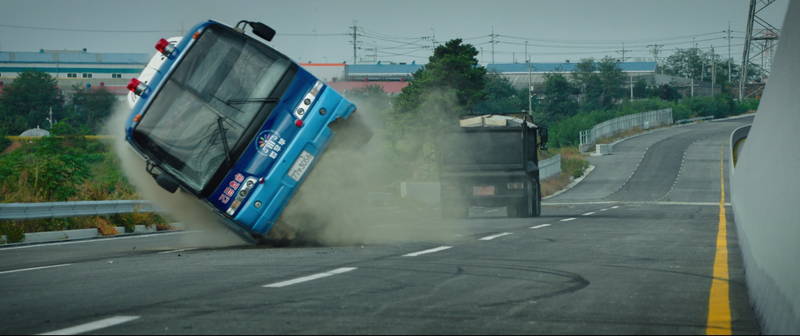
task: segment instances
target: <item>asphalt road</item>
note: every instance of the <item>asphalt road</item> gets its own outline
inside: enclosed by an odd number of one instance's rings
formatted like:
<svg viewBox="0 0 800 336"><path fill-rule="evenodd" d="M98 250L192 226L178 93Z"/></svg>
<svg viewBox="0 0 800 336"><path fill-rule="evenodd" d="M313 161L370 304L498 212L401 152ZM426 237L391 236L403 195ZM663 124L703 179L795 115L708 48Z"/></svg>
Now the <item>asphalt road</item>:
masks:
<svg viewBox="0 0 800 336"><path fill-rule="evenodd" d="M169 333L174 334L259 333L399 333L474 334L495 333L666 334L699 334L707 331L720 206L720 156L732 129L750 121L745 119L662 129L619 143L613 155L590 158L597 168L581 184L546 202L542 218L473 218L447 224L460 228L446 239L330 247L269 248L245 246L206 248L191 245L197 231L0 249L0 334L72 333L111 334ZM728 210L727 233L729 279L722 279L729 285L730 317L733 334L749 334L761 332L748 302L734 220ZM419 218L421 225L434 219Z"/></svg>

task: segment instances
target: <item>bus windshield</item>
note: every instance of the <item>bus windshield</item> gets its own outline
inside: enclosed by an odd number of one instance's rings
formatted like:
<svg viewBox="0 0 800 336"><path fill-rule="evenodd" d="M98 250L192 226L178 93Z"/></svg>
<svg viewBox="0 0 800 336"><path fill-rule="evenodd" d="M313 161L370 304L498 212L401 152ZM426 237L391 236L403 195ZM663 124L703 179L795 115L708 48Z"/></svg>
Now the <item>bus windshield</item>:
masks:
<svg viewBox="0 0 800 336"><path fill-rule="evenodd" d="M255 40L219 25L210 25L190 48L156 95L134 131L134 137L142 148L166 170L197 192L203 189L225 162L237 154L230 151L240 145L245 131L260 113L268 113L276 104L282 92L274 92L276 87L292 64L286 57Z"/></svg>

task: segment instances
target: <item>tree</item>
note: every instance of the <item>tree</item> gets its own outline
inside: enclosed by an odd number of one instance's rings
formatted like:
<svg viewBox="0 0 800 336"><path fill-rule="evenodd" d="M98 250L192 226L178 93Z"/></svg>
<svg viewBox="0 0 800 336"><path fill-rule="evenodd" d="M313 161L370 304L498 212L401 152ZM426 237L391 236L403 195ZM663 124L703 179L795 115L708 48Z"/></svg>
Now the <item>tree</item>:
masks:
<svg viewBox="0 0 800 336"><path fill-rule="evenodd" d="M528 109L528 94L526 90L518 90L513 87L508 79L498 74L491 74L487 76L485 90L485 100L476 105L475 112L478 114L501 114L520 113L522 109Z"/></svg>
<svg viewBox="0 0 800 336"><path fill-rule="evenodd" d="M478 51L471 44L462 44L462 39L455 39L437 47L429 59L429 63L414 74L409 84L400 94L397 99L397 105L399 112L408 112L416 110L423 101L425 94L430 94L436 91L454 90L457 100L457 105L451 108L455 115L466 114L472 111L477 103L483 100L486 78L486 69L478 65L477 55Z"/></svg>
<svg viewBox="0 0 800 336"><path fill-rule="evenodd" d="M81 88L76 88L76 92L72 97L72 102L67 115L72 126L78 129L88 129L89 133L97 134L101 132L102 123L112 112L113 107L117 100L112 93L104 88L95 89Z"/></svg>
<svg viewBox="0 0 800 336"><path fill-rule="evenodd" d="M709 51L705 52L698 48L690 48L686 49L679 49L669 56L663 65L664 73L671 75L677 76L710 82L712 75L712 68L716 68L715 81L721 87L734 85L728 81L728 61L719 55ZM760 81L764 71L757 65L752 63L748 65L747 81ZM731 76L732 82L737 83L740 75L741 65L731 59Z"/></svg>
<svg viewBox="0 0 800 336"><path fill-rule="evenodd" d="M657 87L655 91L656 96L664 100L672 101L676 101L682 97L676 88L668 84L664 84Z"/></svg>
<svg viewBox="0 0 800 336"><path fill-rule="evenodd" d="M635 98L646 98L651 96L651 90L649 89L646 81L642 79L638 79L634 84L633 89L633 94Z"/></svg>
<svg viewBox="0 0 800 336"><path fill-rule="evenodd" d="M596 63L592 58L582 60L576 66L576 68L572 75L574 81L581 93L581 106L584 111L600 110L606 110L610 108L620 99L624 97L625 89L624 90L625 78L621 70L614 59L607 57Z"/></svg>
<svg viewBox="0 0 800 336"><path fill-rule="evenodd" d="M40 125L44 126L48 119L51 107L56 117L60 117L63 101L56 85L56 80L46 73L37 71L26 71L21 73L12 83L5 87L0 100L0 123L6 126L9 133L18 134L26 130Z"/></svg>
<svg viewBox="0 0 800 336"><path fill-rule="evenodd" d="M598 64L597 67L599 72L598 76L599 76L601 88L600 103L602 109L609 109L619 100L625 96L625 77L618 65L616 60L605 56Z"/></svg>
<svg viewBox="0 0 800 336"><path fill-rule="evenodd" d="M578 105L574 98L573 94L578 90L561 74L557 73L546 73L542 91L543 97L540 107L542 114L540 118L544 124L550 124L575 114L578 109Z"/></svg>

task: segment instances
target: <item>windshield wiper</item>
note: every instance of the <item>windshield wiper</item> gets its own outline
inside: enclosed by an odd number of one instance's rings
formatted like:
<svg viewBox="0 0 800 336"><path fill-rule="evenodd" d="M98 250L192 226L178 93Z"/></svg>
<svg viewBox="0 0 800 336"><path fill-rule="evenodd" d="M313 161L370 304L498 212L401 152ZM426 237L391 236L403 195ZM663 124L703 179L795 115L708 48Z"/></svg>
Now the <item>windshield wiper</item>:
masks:
<svg viewBox="0 0 800 336"><path fill-rule="evenodd" d="M230 151L230 149L225 132L226 132L226 130L223 125L223 119L222 117L218 117L217 121L218 129L219 133L222 138L222 141L226 155L226 158L227 162L232 162Z"/></svg>
<svg viewBox="0 0 800 336"><path fill-rule="evenodd" d="M271 97L267 97L265 98L256 98L234 99L230 99L226 101L226 104L239 104L254 103L258 102L271 103L276 103L280 101L280 99L278 98Z"/></svg>

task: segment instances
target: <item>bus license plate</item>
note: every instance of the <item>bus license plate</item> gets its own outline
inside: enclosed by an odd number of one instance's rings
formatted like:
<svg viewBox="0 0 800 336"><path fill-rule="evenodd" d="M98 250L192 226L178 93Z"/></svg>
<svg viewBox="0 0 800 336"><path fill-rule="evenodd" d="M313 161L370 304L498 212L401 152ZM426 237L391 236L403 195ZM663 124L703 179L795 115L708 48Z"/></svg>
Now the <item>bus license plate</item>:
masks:
<svg viewBox="0 0 800 336"><path fill-rule="evenodd" d="M495 186L473 186L473 195L476 196L491 196L495 195Z"/></svg>
<svg viewBox="0 0 800 336"><path fill-rule="evenodd" d="M314 158L315 157L306 151L303 151L290 169L288 173L289 177L298 182L302 177L306 171L309 167Z"/></svg>

